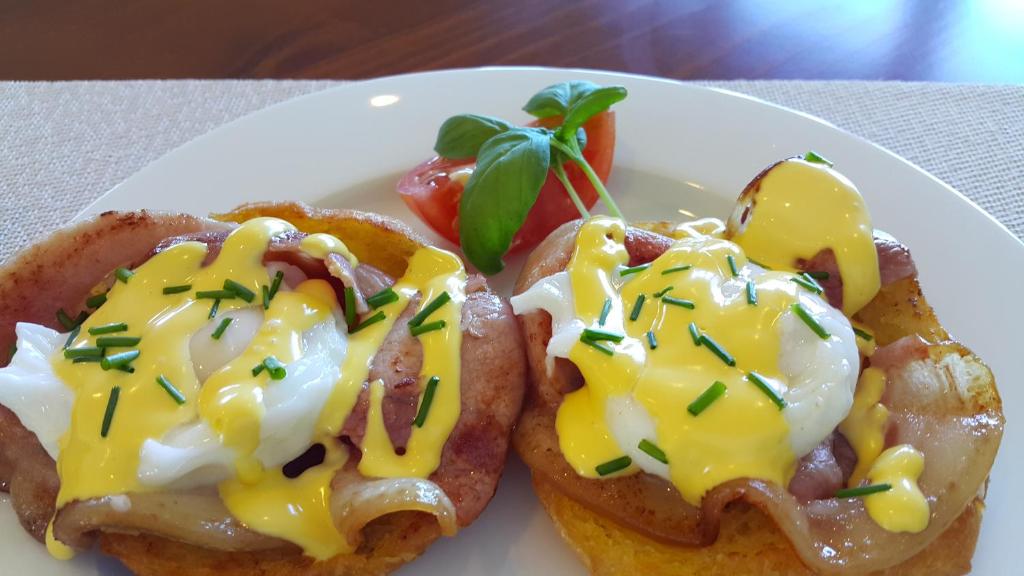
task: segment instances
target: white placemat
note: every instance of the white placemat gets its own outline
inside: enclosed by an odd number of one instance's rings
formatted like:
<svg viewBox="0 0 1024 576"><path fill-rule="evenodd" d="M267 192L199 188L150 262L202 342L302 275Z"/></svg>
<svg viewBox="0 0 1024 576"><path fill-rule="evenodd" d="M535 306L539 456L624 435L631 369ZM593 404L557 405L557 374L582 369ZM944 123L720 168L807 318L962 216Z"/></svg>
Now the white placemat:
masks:
<svg viewBox="0 0 1024 576"><path fill-rule="evenodd" d="M226 122L282 100L337 85L332 81L121 81L40 83L0 82L0 198L5 214L0 231L0 261L60 226L98 196L166 152ZM1024 87L877 82L736 81L701 83L734 90L812 114L888 148L938 176L982 206L1019 237L1024 237Z"/></svg>

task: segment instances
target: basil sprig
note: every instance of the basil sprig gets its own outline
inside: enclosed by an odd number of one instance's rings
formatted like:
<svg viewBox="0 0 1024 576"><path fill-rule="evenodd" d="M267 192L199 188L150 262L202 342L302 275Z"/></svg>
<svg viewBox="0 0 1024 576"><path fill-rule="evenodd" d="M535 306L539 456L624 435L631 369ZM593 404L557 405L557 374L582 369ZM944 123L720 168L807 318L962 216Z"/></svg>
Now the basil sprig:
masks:
<svg viewBox="0 0 1024 576"><path fill-rule="evenodd" d="M522 110L538 118L561 117L563 122L553 129L515 126L499 118L470 114L452 116L441 125L434 148L441 157L460 160L476 157L476 168L466 184L460 202L460 241L467 258L482 272L489 274L500 272L504 266L502 258L535 203L550 169L562 184L583 217L590 216L565 173L563 164L568 161L578 165L613 215L621 217L621 213L601 181L582 154L586 144L586 135L582 127L588 120L626 97L626 89L621 86L602 87L587 81L572 81L547 87L532 97Z"/></svg>

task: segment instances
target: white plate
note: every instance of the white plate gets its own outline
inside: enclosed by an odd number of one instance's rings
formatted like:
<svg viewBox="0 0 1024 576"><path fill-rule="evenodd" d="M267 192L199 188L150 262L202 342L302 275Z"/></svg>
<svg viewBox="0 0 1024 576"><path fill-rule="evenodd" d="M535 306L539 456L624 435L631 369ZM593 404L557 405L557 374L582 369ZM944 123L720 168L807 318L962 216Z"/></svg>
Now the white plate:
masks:
<svg viewBox="0 0 1024 576"><path fill-rule="evenodd" d="M253 200L302 200L323 206L360 208L393 215L426 232L392 191L399 173L429 156L438 125L451 114L470 112L498 115L511 120L527 120L519 108L536 90L557 82L579 78L626 85L631 96L618 107L616 166L610 187L629 218L672 219L678 209L725 218L737 193L760 169L775 160L813 149L827 156L864 192L877 226L894 234L912 248L926 293L947 328L989 363L1001 386L1009 426L991 480L987 510L974 563L977 574L1013 573L1009 551L1018 546L1015 523L1024 509L1013 488L1024 484L1024 448L1018 430L1024 399L1014 380L1024 373L1020 331L1024 324L1020 292L1024 285L1024 245L984 212L946 185L897 156L815 118L741 95L652 78L574 70L532 69L477 69L407 75L350 84L283 103L235 121L164 156L109 192L85 211L146 208L207 214ZM454 538L438 542L402 574L584 574L584 569L559 538L533 496L523 465L514 458L493 502L476 523ZM53 560L19 528L8 505L0 506L0 550L5 572L81 575L122 573L115 563L88 553L67 564ZM495 284L506 288L518 265Z"/></svg>

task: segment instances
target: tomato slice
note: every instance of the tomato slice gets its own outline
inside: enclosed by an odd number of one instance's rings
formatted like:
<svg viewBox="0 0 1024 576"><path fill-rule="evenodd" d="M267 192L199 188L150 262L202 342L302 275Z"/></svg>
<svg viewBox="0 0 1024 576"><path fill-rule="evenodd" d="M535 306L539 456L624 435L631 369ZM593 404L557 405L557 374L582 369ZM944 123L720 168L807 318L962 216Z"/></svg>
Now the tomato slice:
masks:
<svg viewBox="0 0 1024 576"><path fill-rule="evenodd" d="M400 180L397 187L399 194L412 211L437 233L455 244L459 244L458 210L463 188L476 164L472 159L455 161L435 156L415 167ZM534 246L561 224L580 216L562 184L550 173L522 227L513 240L510 251ZM587 136L587 142L583 155L602 182L606 182L611 170L615 141L614 112L607 111L596 115L582 126ZM586 207L591 208L598 199L597 193L580 168L571 162L565 165L566 174ZM558 126L561 118L550 118L530 123L534 126Z"/></svg>

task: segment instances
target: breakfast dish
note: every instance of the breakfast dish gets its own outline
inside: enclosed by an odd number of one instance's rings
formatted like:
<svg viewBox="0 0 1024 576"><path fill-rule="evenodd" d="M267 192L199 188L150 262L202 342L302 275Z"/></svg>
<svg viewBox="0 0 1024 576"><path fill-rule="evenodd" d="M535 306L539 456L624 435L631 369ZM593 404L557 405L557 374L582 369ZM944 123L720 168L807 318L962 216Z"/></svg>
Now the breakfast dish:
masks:
<svg viewBox="0 0 1024 576"><path fill-rule="evenodd" d="M62 231L15 257L0 273L0 343L14 355L0 370L0 480L23 527L60 559L96 545L139 574L380 574L411 561L441 535L451 536L475 520L494 494L523 392L525 369L521 339L507 302L490 291L481 276L467 275L458 256L431 246L394 219L356 211L315 210L303 204L250 204L212 219L147 212L109 212Z"/></svg>
<svg viewBox="0 0 1024 576"><path fill-rule="evenodd" d="M1003 413L992 375L983 362L944 330L923 296L909 249L874 227L867 207L855 186L816 153L770 165L745 188L727 222L709 218L680 223L628 224L620 218L597 216L563 225L540 244L525 264L511 300L527 341L531 383L513 445L531 470L538 496L566 539L594 574L759 573L842 573L959 574L968 572L978 533L988 477L1002 436Z"/></svg>

